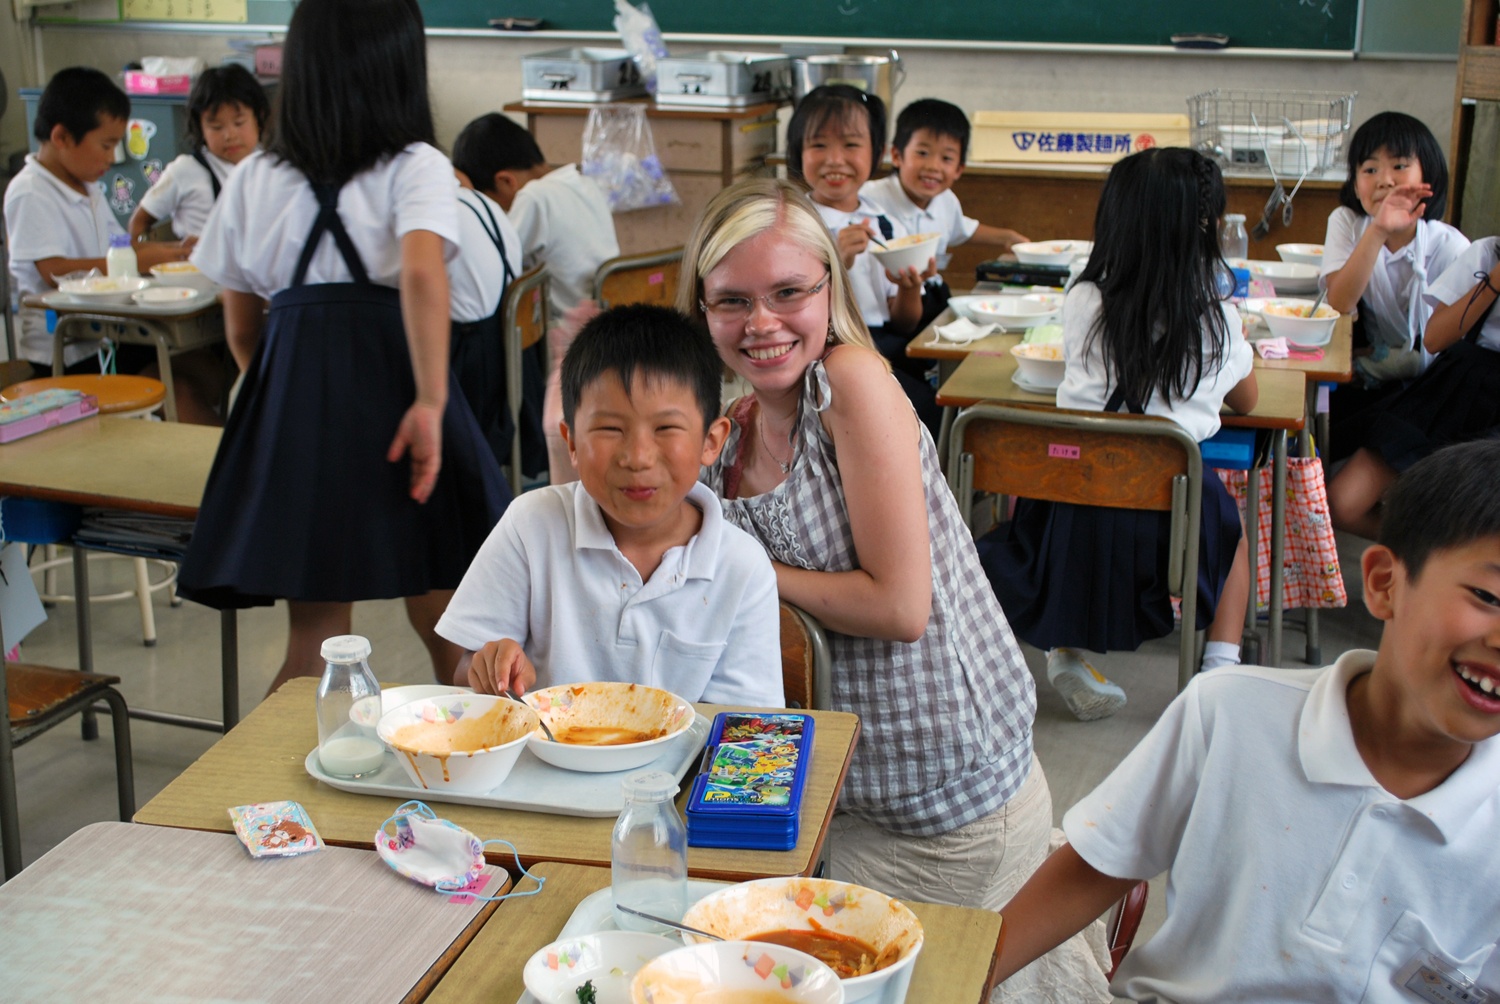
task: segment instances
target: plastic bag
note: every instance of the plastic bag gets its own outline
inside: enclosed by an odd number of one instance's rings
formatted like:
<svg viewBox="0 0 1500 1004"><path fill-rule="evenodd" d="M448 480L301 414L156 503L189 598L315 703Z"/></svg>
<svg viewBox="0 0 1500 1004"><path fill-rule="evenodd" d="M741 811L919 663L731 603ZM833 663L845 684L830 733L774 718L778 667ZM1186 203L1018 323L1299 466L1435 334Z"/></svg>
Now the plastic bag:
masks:
<svg viewBox="0 0 1500 1004"><path fill-rule="evenodd" d="M582 173L597 183L606 195L612 211L617 213L654 206L676 203L680 201L656 153L644 106L639 104L612 104L591 108L583 139Z"/></svg>
<svg viewBox="0 0 1500 1004"><path fill-rule="evenodd" d="M613 21L614 26L621 36L623 44L637 65L649 93L655 94L657 90L657 61L668 55L667 47L662 39L660 30L648 6L644 2L638 10L626 0L614 0L617 13Z"/></svg>

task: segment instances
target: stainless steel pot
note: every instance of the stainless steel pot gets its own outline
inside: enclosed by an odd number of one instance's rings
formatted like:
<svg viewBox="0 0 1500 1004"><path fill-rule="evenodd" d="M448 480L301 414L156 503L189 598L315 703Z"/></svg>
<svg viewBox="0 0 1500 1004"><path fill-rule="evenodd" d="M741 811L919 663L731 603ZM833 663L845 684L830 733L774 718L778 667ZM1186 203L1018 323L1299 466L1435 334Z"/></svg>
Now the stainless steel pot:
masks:
<svg viewBox="0 0 1500 1004"><path fill-rule="evenodd" d="M879 96L885 104L889 113L894 114L893 99L905 76L904 64L896 50L892 49L884 56L840 55L821 55L798 57L793 60L794 98L798 101L817 86L845 84Z"/></svg>

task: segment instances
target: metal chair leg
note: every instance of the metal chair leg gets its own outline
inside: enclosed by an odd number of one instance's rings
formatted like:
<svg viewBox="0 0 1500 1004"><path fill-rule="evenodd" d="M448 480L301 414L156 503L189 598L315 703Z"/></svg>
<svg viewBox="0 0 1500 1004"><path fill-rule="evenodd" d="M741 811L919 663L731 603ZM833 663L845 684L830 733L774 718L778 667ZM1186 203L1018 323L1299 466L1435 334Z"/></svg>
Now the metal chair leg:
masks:
<svg viewBox="0 0 1500 1004"><path fill-rule="evenodd" d="M133 773L133 757L128 709L122 695L111 687L102 697L108 704L113 726L117 777L117 787L121 822L128 822L132 820L136 806Z"/></svg>

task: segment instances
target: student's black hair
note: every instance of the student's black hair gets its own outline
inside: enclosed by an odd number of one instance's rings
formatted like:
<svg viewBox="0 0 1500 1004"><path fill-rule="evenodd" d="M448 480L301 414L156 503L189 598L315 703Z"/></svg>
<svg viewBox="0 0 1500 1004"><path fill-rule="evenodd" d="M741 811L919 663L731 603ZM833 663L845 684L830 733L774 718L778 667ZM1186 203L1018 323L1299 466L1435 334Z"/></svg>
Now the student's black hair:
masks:
<svg viewBox="0 0 1500 1004"><path fill-rule="evenodd" d="M204 115L213 114L226 105L237 104L254 114L260 132L264 133L270 112L270 105L265 90L250 71L238 64L229 64L224 66L206 69L195 82L189 96L187 129L189 137L194 146L200 148L205 144L201 121Z"/></svg>
<svg viewBox="0 0 1500 1004"><path fill-rule="evenodd" d="M1087 338L1099 340L1105 368L1128 400L1144 408L1153 394L1173 403L1190 397L1203 375L1219 369L1231 336L1219 301L1217 279L1223 265L1216 232L1226 201L1221 173L1214 163L1192 149L1155 147L1126 157L1113 166L1103 187L1095 219L1094 248L1078 280L1098 286L1103 307ZM1201 327L1207 323L1214 334L1206 351Z"/></svg>
<svg viewBox="0 0 1500 1004"><path fill-rule="evenodd" d="M477 118L466 125L454 142L452 160L454 167L463 172L479 191L492 192L494 175L502 170L527 170L546 163L545 158L530 132L503 114L492 112Z"/></svg>
<svg viewBox="0 0 1500 1004"><path fill-rule="evenodd" d="M90 132L99 127L101 118L128 119L130 112L130 99L109 76L96 69L85 67L70 67L58 71L47 84L38 103L32 133L39 142L49 142L54 126L61 125L75 142L81 141Z"/></svg>
<svg viewBox="0 0 1500 1004"><path fill-rule="evenodd" d="M939 137L946 137L957 141L960 146L960 164L966 163L971 131L968 118L961 108L948 102L932 98L923 98L910 103L898 114L892 145L903 153L915 132L924 129Z"/></svg>
<svg viewBox="0 0 1500 1004"><path fill-rule="evenodd" d="M804 143L830 123L846 127L850 123L863 121L869 133L872 149L872 170L880 164L885 148L887 125L887 111L881 97L848 85L821 85L805 95L797 105L787 127L787 173L792 180L805 183L801 165Z"/></svg>
<svg viewBox="0 0 1500 1004"><path fill-rule="evenodd" d="M1500 482L1500 439L1485 439L1446 447L1427 456L1402 474L1384 498L1378 541L1402 562L1410 579L1416 580L1432 552L1464 546L1483 539L1500 539L1500 496L1495 489Z"/></svg>
<svg viewBox="0 0 1500 1004"><path fill-rule="evenodd" d="M673 309L652 305L627 305L609 309L590 320L580 331L563 359L560 378L563 414L571 429L584 390L605 375L615 375L629 392L636 377L677 382L692 389L702 414L704 431L720 413L723 364L709 334Z"/></svg>
<svg viewBox="0 0 1500 1004"><path fill-rule="evenodd" d="M1445 214L1448 183L1448 168L1440 145L1430 129L1419 120L1405 113L1388 111L1373 116L1355 131L1348 148L1348 176L1340 191L1340 203L1361 216L1365 215L1356 190L1359 165L1384 148L1394 157L1414 157L1421 164L1423 181L1431 187L1433 194L1425 200L1424 219L1439 220Z"/></svg>
<svg viewBox="0 0 1500 1004"><path fill-rule="evenodd" d="M429 99L423 20L415 0L302 0L295 6L286 37L273 133L266 149L279 159L292 165L314 182L341 184L415 142L436 143Z"/></svg>

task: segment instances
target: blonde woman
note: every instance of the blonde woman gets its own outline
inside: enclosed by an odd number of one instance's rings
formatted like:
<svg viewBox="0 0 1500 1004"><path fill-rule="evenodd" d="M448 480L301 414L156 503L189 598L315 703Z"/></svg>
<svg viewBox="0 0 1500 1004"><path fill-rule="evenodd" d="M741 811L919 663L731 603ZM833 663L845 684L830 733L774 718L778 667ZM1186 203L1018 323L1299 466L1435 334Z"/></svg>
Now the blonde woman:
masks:
<svg viewBox="0 0 1500 1004"><path fill-rule="evenodd" d="M864 726L831 833L833 875L905 898L998 909L1047 855L1052 819L1050 793L1032 750L1035 685L990 587L942 475L934 443L871 342L829 232L800 188L787 182L757 179L729 187L707 205L685 250L678 308L706 324L725 363L754 390L731 406L729 442L704 478L724 500L725 516L760 540L772 558L781 597L811 612L828 630L834 665L833 706L859 714ZM1109 1001L1102 973L1084 957L1065 979L1047 978L1055 999ZM1029 969L1013 980L1017 990L1031 979Z"/></svg>

